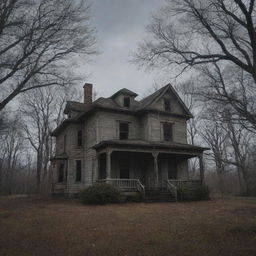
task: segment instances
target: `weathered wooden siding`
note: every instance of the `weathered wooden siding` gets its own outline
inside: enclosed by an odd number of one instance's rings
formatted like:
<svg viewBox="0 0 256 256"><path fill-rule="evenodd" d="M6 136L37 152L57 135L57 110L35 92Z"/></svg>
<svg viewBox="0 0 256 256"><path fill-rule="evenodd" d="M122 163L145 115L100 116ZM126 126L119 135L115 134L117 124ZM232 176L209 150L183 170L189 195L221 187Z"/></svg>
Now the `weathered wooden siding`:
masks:
<svg viewBox="0 0 256 256"><path fill-rule="evenodd" d="M164 122L168 122L173 123L173 140L174 142L183 143L187 143L187 141L186 120L182 118L174 117L169 117L161 115L153 114L147 114L147 115L143 120L144 130L143 128L144 134L144 138L150 141L163 141L163 137L162 124Z"/></svg>
<svg viewBox="0 0 256 256"><path fill-rule="evenodd" d="M134 116L127 114L104 112L102 111L97 114L97 127L98 128L94 129L98 131L98 142L105 140L108 140L119 139L119 121L129 122L129 139L140 139L141 137L141 128L140 121Z"/></svg>

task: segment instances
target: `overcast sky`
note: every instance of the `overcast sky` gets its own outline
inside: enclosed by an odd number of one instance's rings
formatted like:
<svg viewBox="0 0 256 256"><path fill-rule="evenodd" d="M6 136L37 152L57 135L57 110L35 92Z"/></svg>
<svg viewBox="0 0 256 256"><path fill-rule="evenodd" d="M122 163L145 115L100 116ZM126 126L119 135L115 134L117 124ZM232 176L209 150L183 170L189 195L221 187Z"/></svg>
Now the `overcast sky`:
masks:
<svg viewBox="0 0 256 256"><path fill-rule="evenodd" d="M145 27L149 22L150 14L162 6L165 0L98 0L92 2L92 6L91 10L92 18L91 22L97 31L97 46L100 52L99 56L94 56L90 65L83 67L89 75L86 82L93 83L95 89L99 94L99 96L109 96L118 90L124 87L134 91L143 96L154 82L161 83L165 82L162 77L160 78L158 72L147 72L138 69L135 65L128 62L131 51L135 50L139 41L140 41L146 36Z"/></svg>

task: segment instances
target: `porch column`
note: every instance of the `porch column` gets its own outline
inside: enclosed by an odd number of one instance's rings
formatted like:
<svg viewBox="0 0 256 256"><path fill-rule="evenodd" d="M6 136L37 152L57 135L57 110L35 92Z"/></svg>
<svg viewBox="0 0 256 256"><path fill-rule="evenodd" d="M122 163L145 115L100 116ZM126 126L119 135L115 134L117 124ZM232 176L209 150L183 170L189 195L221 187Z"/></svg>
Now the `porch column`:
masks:
<svg viewBox="0 0 256 256"><path fill-rule="evenodd" d="M204 168L203 157L203 153L198 156L199 160L200 172L200 176L201 184L204 184Z"/></svg>
<svg viewBox="0 0 256 256"><path fill-rule="evenodd" d="M152 154L154 158L154 169L155 183L155 188L159 187L158 186L158 156L159 152L153 152Z"/></svg>
<svg viewBox="0 0 256 256"><path fill-rule="evenodd" d="M111 177L111 158L112 150L107 150L106 153L106 179L110 179Z"/></svg>

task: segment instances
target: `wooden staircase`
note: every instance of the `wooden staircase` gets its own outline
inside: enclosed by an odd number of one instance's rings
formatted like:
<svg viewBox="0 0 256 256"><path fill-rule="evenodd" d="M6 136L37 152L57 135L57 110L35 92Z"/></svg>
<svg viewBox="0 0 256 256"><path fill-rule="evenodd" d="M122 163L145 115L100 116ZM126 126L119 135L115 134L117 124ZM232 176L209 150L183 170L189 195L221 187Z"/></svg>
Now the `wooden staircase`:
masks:
<svg viewBox="0 0 256 256"><path fill-rule="evenodd" d="M160 188L156 188L158 189L146 189L145 191L145 195L144 202L149 202L147 203L154 202L176 202L176 200L174 196L166 189Z"/></svg>

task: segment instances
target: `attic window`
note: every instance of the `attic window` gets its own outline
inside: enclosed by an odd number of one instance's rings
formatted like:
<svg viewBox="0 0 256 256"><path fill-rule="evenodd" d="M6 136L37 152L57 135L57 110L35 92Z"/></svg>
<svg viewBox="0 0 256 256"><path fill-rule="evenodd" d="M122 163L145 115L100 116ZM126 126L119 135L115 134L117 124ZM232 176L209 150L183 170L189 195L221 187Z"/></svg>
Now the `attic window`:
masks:
<svg viewBox="0 0 256 256"><path fill-rule="evenodd" d="M171 111L171 109L170 100L168 99L164 99L164 105L165 111Z"/></svg>
<svg viewBox="0 0 256 256"><path fill-rule="evenodd" d="M124 97L124 107L125 107L129 108L130 106L130 98L128 97Z"/></svg>

